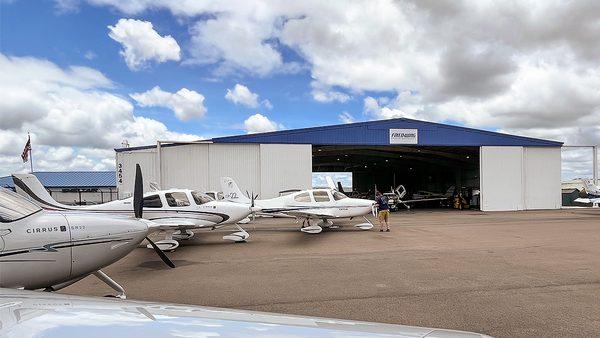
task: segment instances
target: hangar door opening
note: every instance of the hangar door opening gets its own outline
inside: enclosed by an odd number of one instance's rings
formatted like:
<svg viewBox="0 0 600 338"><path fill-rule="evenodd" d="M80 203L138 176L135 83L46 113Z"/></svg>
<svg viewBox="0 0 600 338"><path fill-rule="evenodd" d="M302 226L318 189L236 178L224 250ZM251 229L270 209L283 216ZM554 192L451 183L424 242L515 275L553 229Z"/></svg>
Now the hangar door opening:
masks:
<svg viewBox="0 0 600 338"><path fill-rule="evenodd" d="M346 172L352 174L352 195L373 199L375 187L382 192L387 192L399 185L403 185L408 192L403 199L418 199L431 194L455 194L460 192L467 197L470 206L478 207L479 203L478 196L480 180L479 175L479 147L408 146L389 145L383 146L339 146L313 145L313 172ZM412 207L437 207L445 205L437 201L430 203L415 203Z"/></svg>

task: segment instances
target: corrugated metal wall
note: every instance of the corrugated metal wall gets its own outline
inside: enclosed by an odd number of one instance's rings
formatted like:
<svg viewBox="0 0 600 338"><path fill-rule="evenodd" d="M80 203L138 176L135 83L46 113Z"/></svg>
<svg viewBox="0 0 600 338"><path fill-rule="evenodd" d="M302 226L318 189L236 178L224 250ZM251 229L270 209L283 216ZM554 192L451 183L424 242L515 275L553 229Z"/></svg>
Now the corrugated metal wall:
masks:
<svg viewBox="0 0 600 338"><path fill-rule="evenodd" d="M280 190L298 188L309 188L312 180L312 147L308 145L293 145L227 144L217 144L201 143L162 147L160 153L160 170L157 166L158 155L156 149L127 151L117 153L117 167L122 166L122 179L117 182L120 198L130 196L132 190L136 163L140 163L144 176L146 192L150 182L158 182L163 189L179 187L202 190L220 190L220 177L229 176L234 178L242 190L252 191L262 198L276 197Z"/></svg>
<svg viewBox="0 0 600 338"><path fill-rule="evenodd" d="M237 144L233 145L219 144L209 144L209 162L210 168L209 172L210 182L209 189L220 191L220 177L225 176L232 177L237 183L242 190L252 191L256 194L263 194L260 190L260 145L256 144Z"/></svg>
<svg viewBox="0 0 600 338"><path fill-rule="evenodd" d="M209 164L208 155L209 151L208 144L191 144L187 145L181 145L174 147L161 147L161 183L161 187L166 189L174 187L196 189L205 189L209 187L209 179L208 175L209 169Z"/></svg>
<svg viewBox="0 0 600 338"><path fill-rule="evenodd" d="M525 209L558 209L562 207L561 184L561 149L557 147L550 148L540 147L524 147L524 164L525 182L524 189Z"/></svg>
<svg viewBox="0 0 600 338"><path fill-rule="evenodd" d="M148 192L150 182L157 182L156 171L156 151L142 150L140 151L127 151L116 153L116 164L117 186L119 193L119 198L128 197L132 195L135 175L135 164L139 163L142 169L144 180L144 190Z"/></svg>
<svg viewBox="0 0 600 338"><path fill-rule="evenodd" d="M309 145L292 145L270 144L260 144L261 161L260 164L261 187L262 197L273 197L278 196L279 191L291 189L309 189L312 187L312 147ZM311 173L307 176L306 173Z"/></svg>
<svg viewBox="0 0 600 338"><path fill-rule="evenodd" d="M544 147L487 147L481 147L480 153L481 199L481 210L488 211L528 210L535 209L556 209L561 207L561 160L559 147L548 148Z"/></svg>

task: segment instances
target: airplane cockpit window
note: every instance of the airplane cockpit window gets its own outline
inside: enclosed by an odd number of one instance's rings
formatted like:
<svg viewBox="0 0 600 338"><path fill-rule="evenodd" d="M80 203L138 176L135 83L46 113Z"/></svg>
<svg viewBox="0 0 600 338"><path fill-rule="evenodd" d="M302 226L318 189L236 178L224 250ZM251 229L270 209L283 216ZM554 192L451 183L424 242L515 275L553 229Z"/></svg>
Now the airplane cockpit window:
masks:
<svg viewBox="0 0 600 338"><path fill-rule="evenodd" d="M166 193L164 198L168 201L167 202L170 207L183 207L191 205L187 196L184 192L174 192L172 193Z"/></svg>
<svg viewBox="0 0 600 338"><path fill-rule="evenodd" d="M143 198L143 207L146 208L160 208L163 206L159 195L157 194L155 195L151 195Z"/></svg>
<svg viewBox="0 0 600 338"><path fill-rule="evenodd" d="M337 201L343 199L348 197L344 194L340 192L336 191L334 191L333 194L333 199Z"/></svg>
<svg viewBox="0 0 600 338"><path fill-rule="evenodd" d="M198 205L200 205L213 201L214 199L210 196L197 191L192 191L192 193L191 193L195 203Z"/></svg>
<svg viewBox="0 0 600 338"><path fill-rule="evenodd" d="M311 200L310 196L308 192L304 192L306 193L302 193L295 196L294 199L297 202L311 202Z"/></svg>
<svg viewBox="0 0 600 338"><path fill-rule="evenodd" d="M318 191L314 191L313 194L316 203L317 202L329 202L330 200L330 198L327 192L328 191L319 190Z"/></svg>
<svg viewBox="0 0 600 338"><path fill-rule="evenodd" d="M18 220L40 211L42 209L38 206L25 198L10 190L5 188L0 188L0 222L4 223Z"/></svg>

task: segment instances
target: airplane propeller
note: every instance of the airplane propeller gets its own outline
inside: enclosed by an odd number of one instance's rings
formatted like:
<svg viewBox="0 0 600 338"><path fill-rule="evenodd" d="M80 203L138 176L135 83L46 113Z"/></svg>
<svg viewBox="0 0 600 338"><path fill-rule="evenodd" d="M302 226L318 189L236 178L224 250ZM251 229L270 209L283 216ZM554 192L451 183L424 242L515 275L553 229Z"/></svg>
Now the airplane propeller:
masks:
<svg viewBox="0 0 600 338"><path fill-rule="evenodd" d="M133 203L134 213L135 217L141 219L143 215L143 181L140 164L136 164L136 172L135 177L133 199ZM166 265L172 268L176 268L174 264L154 242L146 236L145 238L150 244L161 259Z"/></svg>
<svg viewBox="0 0 600 338"><path fill-rule="evenodd" d="M259 194L254 194L252 190L252 196L246 189L246 195L251 201L251 207L254 208L255 206L255 201L259 196Z"/></svg>

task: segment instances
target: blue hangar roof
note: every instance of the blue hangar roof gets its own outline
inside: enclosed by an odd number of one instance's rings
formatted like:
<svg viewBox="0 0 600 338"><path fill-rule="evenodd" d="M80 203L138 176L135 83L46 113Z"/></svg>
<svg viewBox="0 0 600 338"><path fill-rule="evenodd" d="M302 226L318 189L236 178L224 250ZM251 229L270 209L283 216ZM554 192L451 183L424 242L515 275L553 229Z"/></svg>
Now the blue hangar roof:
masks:
<svg viewBox="0 0 600 338"><path fill-rule="evenodd" d="M116 176L115 171L73 171L51 172L42 171L44 172L34 172L34 174L46 188L76 188L81 187L83 188L116 187ZM11 176L7 176L3 177L0 177L0 186L13 188L14 184Z"/></svg>
<svg viewBox="0 0 600 338"><path fill-rule="evenodd" d="M388 145L393 144L425 146L533 146L556 147L563 146L561 142L518 136L488 131L403 118L392 119L308 128L288 130L254 134L213 138L213 143L278 143L326 145ZM392 129L406 129L401 131L396 131Z"/></svg>

